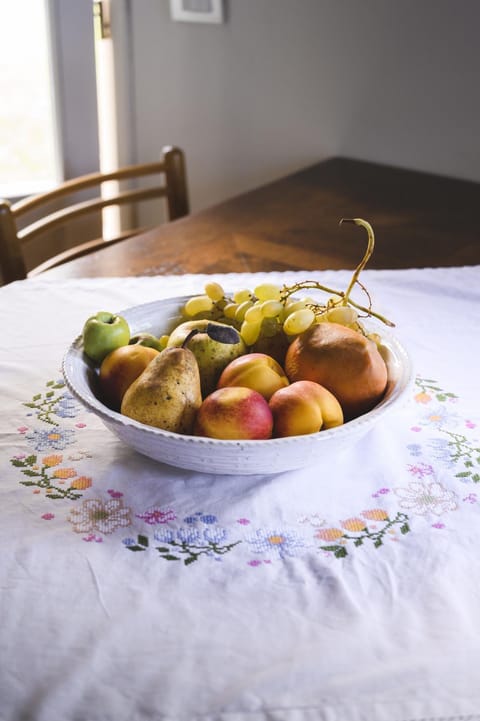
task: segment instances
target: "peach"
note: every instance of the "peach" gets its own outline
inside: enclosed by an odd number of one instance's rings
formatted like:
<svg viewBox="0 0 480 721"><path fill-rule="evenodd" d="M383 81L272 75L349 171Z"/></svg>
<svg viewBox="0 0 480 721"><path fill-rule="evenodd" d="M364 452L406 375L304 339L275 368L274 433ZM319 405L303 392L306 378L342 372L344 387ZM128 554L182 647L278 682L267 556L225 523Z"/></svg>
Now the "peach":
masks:
<svg viewBox="0 0 480 721"><path fill-rule="evenodd" d="M245 387L224 387L213 392L205 398L197 412L195 423L194 432L197 435L226 440L263 440L271 438L273 425L273 418L268 403L262 395L256 391Z"/></svg>
<svg viewBox="0 0 480 721"><path fill-rule="evenodd" d="M285 361L285 369L290 382L308 380L316 382L328 389L337 399L342 407L345 420L350 420L372 409L383 397L387 383L387 367L375 343L357 331L335 323L326 322L314 325L296 338L289 347Z"/></svg>
<svg viewBox="0 0 480 721"><path fill-rule="evenodd" d="M229 386L240 386L250 388L257 391L268 401L275 391L290 384L282 367L273 357L263 353L249 353L235 359L228 364L221 374L217 385L217 389Z"/></svg>
<svg viewBox="0 0 480 721"><path fill-rule="evenodd" d="M153 348L137 344L133 344L120 347L110 352L101 363L99 374L99 385L102 398L113 410L119 410L125 393L128 388L140 375L154 357L158 355L159 351Z"/></svg>
<svg viewBox="0 0 480 721"><path fill-rule="evenodd" d="M274 420L274 436L281 437L309 434L341 425L343 421L343 413L340 404L333 394L322 386L312 381L295 381L288 386L279 390L273 394L269 402Z"/></svg>

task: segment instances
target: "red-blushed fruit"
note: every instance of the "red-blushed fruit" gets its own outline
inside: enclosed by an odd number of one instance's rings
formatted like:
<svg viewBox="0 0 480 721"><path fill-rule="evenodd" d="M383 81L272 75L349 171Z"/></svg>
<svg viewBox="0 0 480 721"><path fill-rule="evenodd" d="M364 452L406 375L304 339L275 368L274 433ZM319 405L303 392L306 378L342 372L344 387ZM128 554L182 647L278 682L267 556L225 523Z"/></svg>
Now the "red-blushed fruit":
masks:
<svg viewBox="0 0 480 721"><path fill-rule="evenodd" d="M275 359L265 353L249 353L235 359L228 364L221 374L216 388L221 388L229 386L246 387L257 391L268 401L275 391L288 385L289 381L283 369Z"/></svg>
<svg viewBox="0 0 480 721"><path fill-rule="evenodd" d="M372 409L383 397L387 383L387 367L375 343L357 331L335 323L326 322L313 325L293 341L288 349L285 361L285 370L290 381L309 380L319 383L332 392L340 403L346 420L350 420Z"/></svg>
<svg viewBox="0 0 480 721"><path fill-rule="evenodd" d="M265 440L271 438L273 425L272 413L267 402L261 394L249 388L243 387L227 387L216 390L205 398L197 412L194 429L195 435L227 440Z"/></svg>
<svg viewBox="0 0 480 721"><path fill-rule="evenodd" d="M129 386L137 379L154 357L158 355L159 351L150 347L135 344L123 346L114 350L107 355L102 362L99 373L99 384L102 398L113 410L119 410L124 395Z"/></svg>
<svg viewBox="0 0 480 721"><path fill-rule="evenodd" d="M282 437L309 434L335 427L343 424L343 414L342 409L338 401L332 393L322 386L312 381L297 381L273 394L269 402L274 420L273 436Z"/></svg>

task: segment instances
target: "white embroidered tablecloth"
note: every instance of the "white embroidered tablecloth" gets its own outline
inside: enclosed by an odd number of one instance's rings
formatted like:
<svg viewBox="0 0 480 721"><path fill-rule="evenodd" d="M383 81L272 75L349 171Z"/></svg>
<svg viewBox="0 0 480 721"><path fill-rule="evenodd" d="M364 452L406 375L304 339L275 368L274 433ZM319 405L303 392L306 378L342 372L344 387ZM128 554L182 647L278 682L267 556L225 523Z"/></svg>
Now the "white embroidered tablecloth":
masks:
<svg viewBox="0 0 480 721"><path fill-rule="evenodd" d="M417 382L405 405L342 456L323 465L271 476L223 477L176 469L149 460L126 447L67 393L59 370L63 354L89 315L101 309L116 311L159 298L201 292L207 276L17 282L0 289L0 457L1 461L0 668L0 719L7 721L371 721L479 720L480 714L480 267L397 271L365 271L361 277L373 298L374 308L396 322L396 334L412 356ZM343 290L352 274L340 272L267 274L272 281L286 282L314 277ZM263 275L214 276L227 288L254 287Z"/></svg>

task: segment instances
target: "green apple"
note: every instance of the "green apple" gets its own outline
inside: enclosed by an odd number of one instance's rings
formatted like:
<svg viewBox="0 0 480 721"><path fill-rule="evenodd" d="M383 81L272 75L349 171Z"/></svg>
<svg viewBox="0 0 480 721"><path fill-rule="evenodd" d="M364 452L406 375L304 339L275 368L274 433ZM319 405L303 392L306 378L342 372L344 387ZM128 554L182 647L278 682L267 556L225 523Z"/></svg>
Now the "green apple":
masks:
<svg viewBox="0 0 480 721"><path fill-rule="evenodd" d="M101 363L102 361L109 353L117 348L128 344L130 339L130 329L128 323L122 316L113 314L105 311L99 311L97 314L88 318L84 325L82 335L84 352L89 358L97 363Z"/></svg>
<svg viewBox="0 0 480 721"><path fill-rule="evenodd" d="M138 345L152 348L158 351L163 350L164 346L158 338L152 334L145 332L143 332L131 337L129 341L129 345Z"/></svg>

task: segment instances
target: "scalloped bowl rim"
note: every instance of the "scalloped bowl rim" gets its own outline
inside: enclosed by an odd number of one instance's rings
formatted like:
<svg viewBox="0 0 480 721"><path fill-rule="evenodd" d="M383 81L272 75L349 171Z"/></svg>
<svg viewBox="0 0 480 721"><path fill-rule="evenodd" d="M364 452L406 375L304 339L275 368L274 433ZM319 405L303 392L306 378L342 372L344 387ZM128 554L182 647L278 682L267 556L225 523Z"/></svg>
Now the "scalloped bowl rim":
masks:
<svg viewBox="0 0 480 721"><path fill-rule="evenodd" d="M74 340L66 352L62 362L62 371L67 388L85 407L96 415L115 433L121 428L123 439L128 443L128 429L137 434L140 433L154 443L158 439L187 445L197 448L215 449L215 453L233 451L238 451L239 447L251 450L257 456L260 450L277 450L286 449L287 457L289 447L317 444L321 447L333 439L337 441L362 435L382 416L404 398L413 383L414 375L410 356L402 345L393 335L381 330L382 345L399 372L396 378L389 377L390 387L381 401L370 411L340 426L311 434L264 440L225 440L177 433L146 425L141 423L110 409L96 397L87 378L89 372L94 373L94 367L85 356L82 349L83 343L81 334ZM117 312L128 320L133 335L146 329L135 327L135 316L139 312L146 314L168 306L177 307L177 316L171 316L178 320L178 309L192 296L188 295L159 300L131 307ZM186 459L183 466L180 458L179 467L192 468ZM192 470L200 468L206 470L204 460ZM161 461L156 455L140 450L144 454ZM212 462L212 469L208 472L226 472L222 465L222 471L216 471ZM243 473L250 474L254 470L246 468ZM292 468L286 459L285 470ZM243 474L241 469L236 469L234 473ZM167 332L165 328L156 334ZM300 467L304 464L297 464L292 467ZM77 381L83 378L83 383Z"/></svg>

